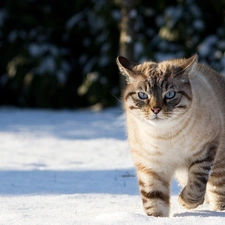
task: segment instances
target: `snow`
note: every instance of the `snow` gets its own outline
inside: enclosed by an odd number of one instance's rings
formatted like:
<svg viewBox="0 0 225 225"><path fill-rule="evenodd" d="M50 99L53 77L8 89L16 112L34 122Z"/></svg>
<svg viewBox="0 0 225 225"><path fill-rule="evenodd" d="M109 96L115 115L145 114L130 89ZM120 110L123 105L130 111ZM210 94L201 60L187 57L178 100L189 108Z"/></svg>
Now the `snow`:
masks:
<svg viewBox="0 0 225 225"><path fill-rule="evenodd" d="M2 27L3 26L5 21L8 16L8 14L6 10L4 9L0 9L0 27Z"/></svg>
<svg viewBox="0 0 225 225"><path fill-rule="evenodd" d="M85 10L72 16L66 23L66 28L70 30L71 29L81 21L82 21L82 20L86 15L86 11L88 10Z"/></svg>
<svg viewBox="0 0 225 225"><path fill-rule="evenodd" d="M198 47L198 51L201 56L206 57L206 56L211 54L212 48L212 46L216 44L218 40L216 36L214 35L210 35L212 36L208 36Z"/></svg>
<svg viewBox="0 0 225 225"><path fill-rule="evenodd" d="M56 63L53 57L48 55L48 56L43 57L43 59L41 61L39 66L36 70L37 73L40 74L50 73L51 74L52 72L53 74L56 69Z"/></svg>
<svg viewBox="0 0 225 225"><path fill-rule="evenodd" d="M177 6L175 7L172 6L168 7L165 11L165 15L166 21L168 28L172 29L181 17L183 12L183 10L181 6Z"/></svg>
<svg viewBox="0 0 225 225"><path fill-rule="evenodd" d="M176 183L172 183L171 194L171 212L169 218L156 218L145 216L138 190L134 166L130 155L124 127L124 117L120 108L113 108L98 112L93 112L85 110L62 110L58 111L44 110L33 110L10 108L0 108L0 140L1 144L0 159L0 225L45 225L100 224L104 225L113 224L143 224L151 224L160 225L173 224L177 225L186 224L208 225L212 224L223 225L225 213L210 211L208 205L204 205L194 210L189 211L179 206L177 199L180 190Z"/></svg>

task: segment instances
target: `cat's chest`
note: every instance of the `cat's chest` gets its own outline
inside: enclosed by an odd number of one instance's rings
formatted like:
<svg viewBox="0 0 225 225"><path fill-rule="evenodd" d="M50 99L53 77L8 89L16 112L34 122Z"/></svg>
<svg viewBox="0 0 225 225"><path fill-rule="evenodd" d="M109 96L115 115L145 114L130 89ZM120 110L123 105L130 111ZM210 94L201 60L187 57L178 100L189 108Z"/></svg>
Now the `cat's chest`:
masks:
<svg viewBox="0 0 225 225"><path fill-rule="evenodd" d="M143 138L143 136L140 138L141 148L149 154L154 155L161 155L162 157L169 158L173 159L174 157L185 158L183 157L188 157L191 146L191 137L189 137L180 133L179 135L175 136L171 134L164 134L164 136L156 136L158 137L152 136L147 134L145 138Z"/></svg>
<svg viewBox="0 0 225 225"><path fill-rule="evenodd" d="M128 127L128 135L131 148L131 151L140 155L147 158L156 159L156 161L162 161L174 163L178 163L181 161L192 158L196 152L201 151L201 149L205 143L209 143L217 137L220 129L215 129L216 121L210 126L206 126L206 121L208 122L210 118L198 120L194 120L192 116L188 121L183 120L177 121L173 123L165 123L161 126L152 126L133 117L128 117L127 123Z"/></svg>
<svg viewBox="0 0 225 225"><path fill-rule="evenodd" d="M140 127L136 127L136 129L129 129L128 134L129 138L132 152L139 154L145 157L156 161L165 162L169 163L174 164L184 163L182 161L186 159L191 157L194 153L194 149L196 149L196 144L194 140L193 142L193 137L198 135L193 132L190 132L188 129L176 130L172 128L169 130L161 132L157 132L157 130L151 129L145 129L147 128L142 126ZM199 135L199 140L201 139Z"/></svg>

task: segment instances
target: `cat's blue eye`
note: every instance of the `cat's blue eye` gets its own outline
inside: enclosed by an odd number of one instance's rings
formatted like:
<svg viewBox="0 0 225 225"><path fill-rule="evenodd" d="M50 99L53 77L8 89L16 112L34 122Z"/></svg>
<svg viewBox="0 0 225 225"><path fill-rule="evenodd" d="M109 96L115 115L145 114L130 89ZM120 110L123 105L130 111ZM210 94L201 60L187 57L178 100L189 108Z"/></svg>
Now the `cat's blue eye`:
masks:
<svg viewBox="0 0 225 225"><path fill-rule="evenodd" d="M139 92L138 95L140 99L144 100L148 98L148 95L147 94L143 92Z"/></svg>
<svg viewBox="0 0 225 225"><path fill-rule="evenodd" d="M175 97L176 93L175 91L170 91L166 93L165 96L166 99L171 99Z"/></svg>

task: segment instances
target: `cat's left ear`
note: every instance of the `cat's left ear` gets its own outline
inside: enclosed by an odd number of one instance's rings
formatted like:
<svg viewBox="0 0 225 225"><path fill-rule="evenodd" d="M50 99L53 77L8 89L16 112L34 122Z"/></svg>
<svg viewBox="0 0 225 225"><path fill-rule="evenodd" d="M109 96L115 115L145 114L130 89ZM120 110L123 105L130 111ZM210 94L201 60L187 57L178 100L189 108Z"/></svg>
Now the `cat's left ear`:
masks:
<svg viewBox="0 0 225 225"><path fill-rule="evenodd" d="M132 83L136 76L136 74L134 70L134 67L138 65L138 64L135 63L122 56L118 56L116 62L117 60L117 64L120 71L122 75L126 76L126 80L128 84Z"/></svg>
<svg viewBox="0 0 225 225"><path fill-rule="evenodd" d="M198 57L196 53L195 55L194 55L191 57L190 58L181 60L178 65L181 70L186 71L184 70L189 70L194 66L195 66L198 60Z"/></svg>
<svg viewBox="0 0 225 225"><path fill-rule="evenodd" d="M176 67L176 69L175 74L185 80L188 80L188 75L195 67L198 62L198 58L197 54L196 54L191 57L187 59L184 59L180 61L179 62Z"/></svg>
<svg viewBox="0 0 225 225"><path fill-rule="evenodd" d="M184 69L188 69L190 66L190 68L194 66L195 66L198 61L198 55L196 54L191 57L185 60L184 67L183 65Z"/></svg>

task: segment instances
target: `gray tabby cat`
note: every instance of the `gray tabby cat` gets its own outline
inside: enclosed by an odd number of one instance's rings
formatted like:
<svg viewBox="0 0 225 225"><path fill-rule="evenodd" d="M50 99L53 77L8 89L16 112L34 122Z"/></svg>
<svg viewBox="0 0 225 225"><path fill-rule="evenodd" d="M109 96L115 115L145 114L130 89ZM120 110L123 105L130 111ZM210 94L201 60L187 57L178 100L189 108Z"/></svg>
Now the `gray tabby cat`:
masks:
<svg viewBox="0 0 225 225"><path fill-rule="evenodd" d="M170 195L170 185L172 177L175 175L183 188L179 196L179 203L188 209L192 209L203 203L206 198L213 210L225 210L225 79L218 73L206 66L199 64L196 55L188 59L174 59L158 63L152 62L147 62L140 64L136 64L121 56L117 57L117 63L121 73L126 76L128 84L124 92L123 99L127 122L128 137L133 160L137 170L137 174L140 192L145 210L148 216L152 216L161 217L169 215Z"/></svg>

